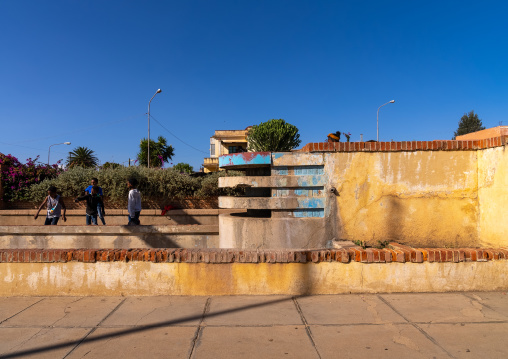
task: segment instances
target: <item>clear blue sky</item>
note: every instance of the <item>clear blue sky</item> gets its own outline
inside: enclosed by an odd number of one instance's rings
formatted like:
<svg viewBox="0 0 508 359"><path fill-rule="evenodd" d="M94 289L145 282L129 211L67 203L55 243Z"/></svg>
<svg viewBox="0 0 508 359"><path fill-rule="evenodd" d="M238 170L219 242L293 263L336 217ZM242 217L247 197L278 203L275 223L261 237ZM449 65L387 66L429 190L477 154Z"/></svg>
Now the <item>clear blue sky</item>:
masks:
<svg viewBox="0 0 508 359"><path fill-rule="evenodd" d="M351 132L353 141L376 138L376 108L393 98L397 102L383 107L380 112L380 140L419 140L450 139L464 113L475 109L486 127L508 125L508 3L501 1L281 1L274 0L200 1L2 1L0 5L0 152L24 159L38 155L46 162L49 145L70 140L73 145L52 147L52 162L77 146L93 148L101 161L123 162L136 156L140 139L147 136L147 103L157 89L163 89L152 102L151 114L181 140L202 151L188 147L152 120L150 137L165 136L175 149L173 163L186 162L198 169L209 150L209 138L216 129L240 129L275 118L282 118L300 129L302 144L324 140L327 134L337 130Z"/></svg>

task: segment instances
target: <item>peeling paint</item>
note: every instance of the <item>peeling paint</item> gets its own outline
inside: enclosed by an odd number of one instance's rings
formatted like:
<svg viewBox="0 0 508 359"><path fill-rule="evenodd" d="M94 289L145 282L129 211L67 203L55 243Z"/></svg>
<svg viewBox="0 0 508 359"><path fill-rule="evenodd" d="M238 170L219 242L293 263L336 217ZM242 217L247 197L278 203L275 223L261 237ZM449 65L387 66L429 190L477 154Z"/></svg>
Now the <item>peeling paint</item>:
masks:
<svg viewBox="0 0 508 359"><path fill-rule="evenodd" d="M233 154L223 155L219 157L219 167L245 166L250 165L271 165L271 152L243 152Z"/></svg>

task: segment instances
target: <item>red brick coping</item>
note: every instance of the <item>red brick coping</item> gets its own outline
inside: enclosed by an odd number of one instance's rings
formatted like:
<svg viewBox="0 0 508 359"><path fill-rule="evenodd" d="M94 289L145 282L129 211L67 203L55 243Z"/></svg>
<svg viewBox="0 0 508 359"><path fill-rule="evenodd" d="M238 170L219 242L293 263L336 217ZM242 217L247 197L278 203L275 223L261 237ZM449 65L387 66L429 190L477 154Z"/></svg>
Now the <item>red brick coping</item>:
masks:
<svg viewBox="0 0 508 359"><path fill-rule="evenodd" d="M501 136L480 140L447 140L425 141L411 141L389 142L332 142L310 143L304 146L299 152L381 152L404 151L420 151L435 150L446 151L469 150L476 150L502 146L508 144L508 136Z"/></svg>
<svg viewBox="0 0 508 359"><path fill-rule="evenodd" d="M160 263L170 262L199 263L301 263L336 262L386 263L397 262L401 263L446 262L482 262L508 259L508 248L464 248L454 249L432 248L413 248L391 242L390 248L380 249L354 247L346 249L292 250L250 250L228 249L186 249L176 248L154 249L0 249L0 263L34 263L77 262L93 263L98 262L125 262L138 261Z"/></svg>

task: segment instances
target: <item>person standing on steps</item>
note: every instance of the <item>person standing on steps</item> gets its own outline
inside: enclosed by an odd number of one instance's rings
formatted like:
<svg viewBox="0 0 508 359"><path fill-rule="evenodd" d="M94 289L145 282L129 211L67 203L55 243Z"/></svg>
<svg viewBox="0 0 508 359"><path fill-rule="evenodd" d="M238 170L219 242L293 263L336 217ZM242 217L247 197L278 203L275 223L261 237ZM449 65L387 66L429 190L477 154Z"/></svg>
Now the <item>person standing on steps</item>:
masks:
<svg viewBox="0 0 508 359"><path fill-rule="evenodd" d="M129 188L128 201L128 206L129 220L128 225L140 225L140 221L139 218L141 210L141 193L137 190L138 182L135 178L131 178L127 180L127 187Z"/></svg>
<svg viewBox="0 0 508 359"><path fill-rule="evenodd" d="M75 198L75 202L83 201L87 201L86 212L86 225L98 225L97 221L98 211L102 209L104 212L104 206L102 202L102 197L98 193L99 191L97 186L92 186L91 193L87 193L83 196Z"/></svg>
<svg viewBox="0 0 508 359"><path fill-rule="evenodd" d="M105 217L105 213L103 203L103 192L102 188L98 185L98 179L96 178L92 178L91 181L91 185L86 188L85 192L89 194L92 194L92 188L93 186L97 186L98 190L98 194L101 198L101 201L98 203L97 208L98 217L99 217L103 225L106 225L104 217Z"/></svg>
<svg viewBox="0 0 508 359"><path fill-rule="evenodd" d="M46 219L44 225L57 225L60 217L62 217L63 221L66 222L66 207L64 202L60 195L57 194L57 188L51 185L48 189L48 195L41 204L33 218L36 220L42 208L46 203L47 207L47 214ZM62 208L63 210L63 215L62 212Z"/></svg>

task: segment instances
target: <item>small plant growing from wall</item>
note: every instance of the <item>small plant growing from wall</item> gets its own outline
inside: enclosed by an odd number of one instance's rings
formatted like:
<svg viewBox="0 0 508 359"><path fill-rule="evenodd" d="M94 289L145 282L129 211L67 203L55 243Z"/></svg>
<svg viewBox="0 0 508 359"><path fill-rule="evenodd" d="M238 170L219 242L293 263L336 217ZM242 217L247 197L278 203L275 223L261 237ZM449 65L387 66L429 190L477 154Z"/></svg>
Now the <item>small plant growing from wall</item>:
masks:
<svg viewBox="0 0 508 359"><path fill-rule="evenodd" d="M286 122L282 119L273 119L254 126L249 131L247 137L249 151L262 152L266 151L271 152L278 152L289 151L299 146L301 142L297 127Z"/></svg>

